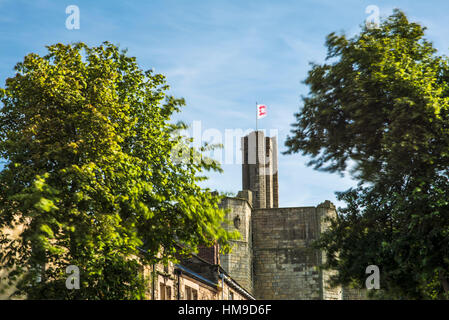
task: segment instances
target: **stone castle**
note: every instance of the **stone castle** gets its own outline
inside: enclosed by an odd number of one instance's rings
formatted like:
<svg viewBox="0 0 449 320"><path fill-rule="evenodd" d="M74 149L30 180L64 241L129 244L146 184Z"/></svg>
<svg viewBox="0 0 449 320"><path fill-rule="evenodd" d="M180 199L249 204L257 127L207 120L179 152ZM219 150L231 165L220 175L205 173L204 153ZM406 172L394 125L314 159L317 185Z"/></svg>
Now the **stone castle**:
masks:
<svg viewBox="0 0 449 320"><path fill-rule="evenodd" d="M179 256L179 262L166 265L160 263L142 267L142 271L147 283L147 299L156 300L218 300L287 299L291 300L352 299L363 299L367 296L364 291L339 287L331 288L329 284L329 277L333 271L321 271L319 267L324 261L325 257L323 252L313 249L311 245L327 227L323 218L336 215L335 206L328 200L315 207L301 207L279 208L277 145L276 137L265 137L263 131L255 131L242 138L242 189L236 197L225 197L221 203L221 207L228 210L227 219L233 222L225 228L239 230L242 239L234 241L231 253L224 255L219 253L218 245L209 248L200 247L197 255L187 257ZM0 290L8 277L8 270L0 267ZM0 292L0 299L9 299L14 287ZM10 234L14 238L19 237L21 230L0 230Z"/></svg>
<svg viewBox="0 0 449 320"><path fill-rule="evenodd" d="M241 233L241 240L234 241L232 252L226 255L220 255L220 265L231 277L257 299L353 299L358 297L359 293L352 290L344 290L338 287L330 288L328 284L331 271L323 271L319 269L325 258L324 253L312 248L311 244L327 226L323 218L336 215L335 206L328 200L315 207L299 207L279 208L277 145L276 137L265 137L263 131L255 131L241 139L242 159L242 189L236 197L226 197L220 205L229 211L227 218L234 223L227 228L235 228ZM199 256L206 259L212 255L210 249L217 253L216 248L201 248Z"/></svg>

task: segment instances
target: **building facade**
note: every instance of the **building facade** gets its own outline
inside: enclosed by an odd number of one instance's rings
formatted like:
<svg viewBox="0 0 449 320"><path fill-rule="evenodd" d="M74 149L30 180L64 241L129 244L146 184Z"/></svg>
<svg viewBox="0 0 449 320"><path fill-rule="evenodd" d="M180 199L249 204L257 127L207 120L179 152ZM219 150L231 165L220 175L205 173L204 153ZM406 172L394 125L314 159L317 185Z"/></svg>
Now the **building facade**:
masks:
<svg viewBox="0 0 449 320"><path fill-rule="evenodd" d="M179 257L179 263L169 263L168 265L156 264L152 266L145 266L144 273L147 283L148 290L146 296L150 300L254 300L254 296L250 293L242 286L231 278L227 272L218 264L213 264L195 255L188 257Z"/></svg>

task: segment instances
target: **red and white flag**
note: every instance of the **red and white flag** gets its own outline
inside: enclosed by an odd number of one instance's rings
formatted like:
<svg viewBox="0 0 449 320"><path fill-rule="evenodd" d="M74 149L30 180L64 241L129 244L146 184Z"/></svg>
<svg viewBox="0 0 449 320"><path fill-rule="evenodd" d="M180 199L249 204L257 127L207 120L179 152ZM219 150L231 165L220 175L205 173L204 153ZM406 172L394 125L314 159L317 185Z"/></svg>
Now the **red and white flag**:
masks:
<svg viewBox="0 0 449 320"><path fill-rule="evenodd" d="M260 104L258 105L257 106L257 119L259 119L264 118L267 114L267 109L266 105Z"/></svg>

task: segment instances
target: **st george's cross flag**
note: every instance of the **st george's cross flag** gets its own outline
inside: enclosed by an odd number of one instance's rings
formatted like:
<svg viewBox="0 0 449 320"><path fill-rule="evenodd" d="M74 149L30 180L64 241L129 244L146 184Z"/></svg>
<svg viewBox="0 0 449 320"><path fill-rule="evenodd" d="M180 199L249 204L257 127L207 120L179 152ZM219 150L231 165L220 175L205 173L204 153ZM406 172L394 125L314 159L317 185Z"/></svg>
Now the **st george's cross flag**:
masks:
<svg viewBox="0 0 449 320"><path fill-rule="evenodd" d="M257 107L257 119L259 119L264 118L267 114L267 109L266 105L260 104L258 104Z"/></svg>

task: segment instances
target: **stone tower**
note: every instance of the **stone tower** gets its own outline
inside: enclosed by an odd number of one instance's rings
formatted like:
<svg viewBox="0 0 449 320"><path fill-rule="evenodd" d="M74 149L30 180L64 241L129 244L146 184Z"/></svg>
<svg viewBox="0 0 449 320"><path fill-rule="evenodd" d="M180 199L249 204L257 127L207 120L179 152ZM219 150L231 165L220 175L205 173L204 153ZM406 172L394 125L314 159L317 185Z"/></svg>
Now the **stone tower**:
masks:
<svg viewBox="0 0 449 320"><path fill-rule="evenodd" d="M253 194L253 209L266 208L277 208L279 203L278 192L278 172L277 149L277 142L276 137L265 137L263 131L255 131L242 138L241 144L242 146L242 190L251 190Z"/></svg>
<svg viewBox="0 0 449 320"><path fill-rule="evenodd" d="M256 209L273 209L278 208L278 187L277 142L276 137L265 137L263 131L255 131L242 138L241 142L242 156L242 189L235 198L225 198L221 204L222 209L231 209L226 218L234 224L230 226L224 226L229 230L237 230L241 235L241 240L233 241L233 246L232 253L220 256L220 262L223 268L241 285L246 288L249 292L253 293L254 283L253 262L253 221L252 212Z"/></svg>

